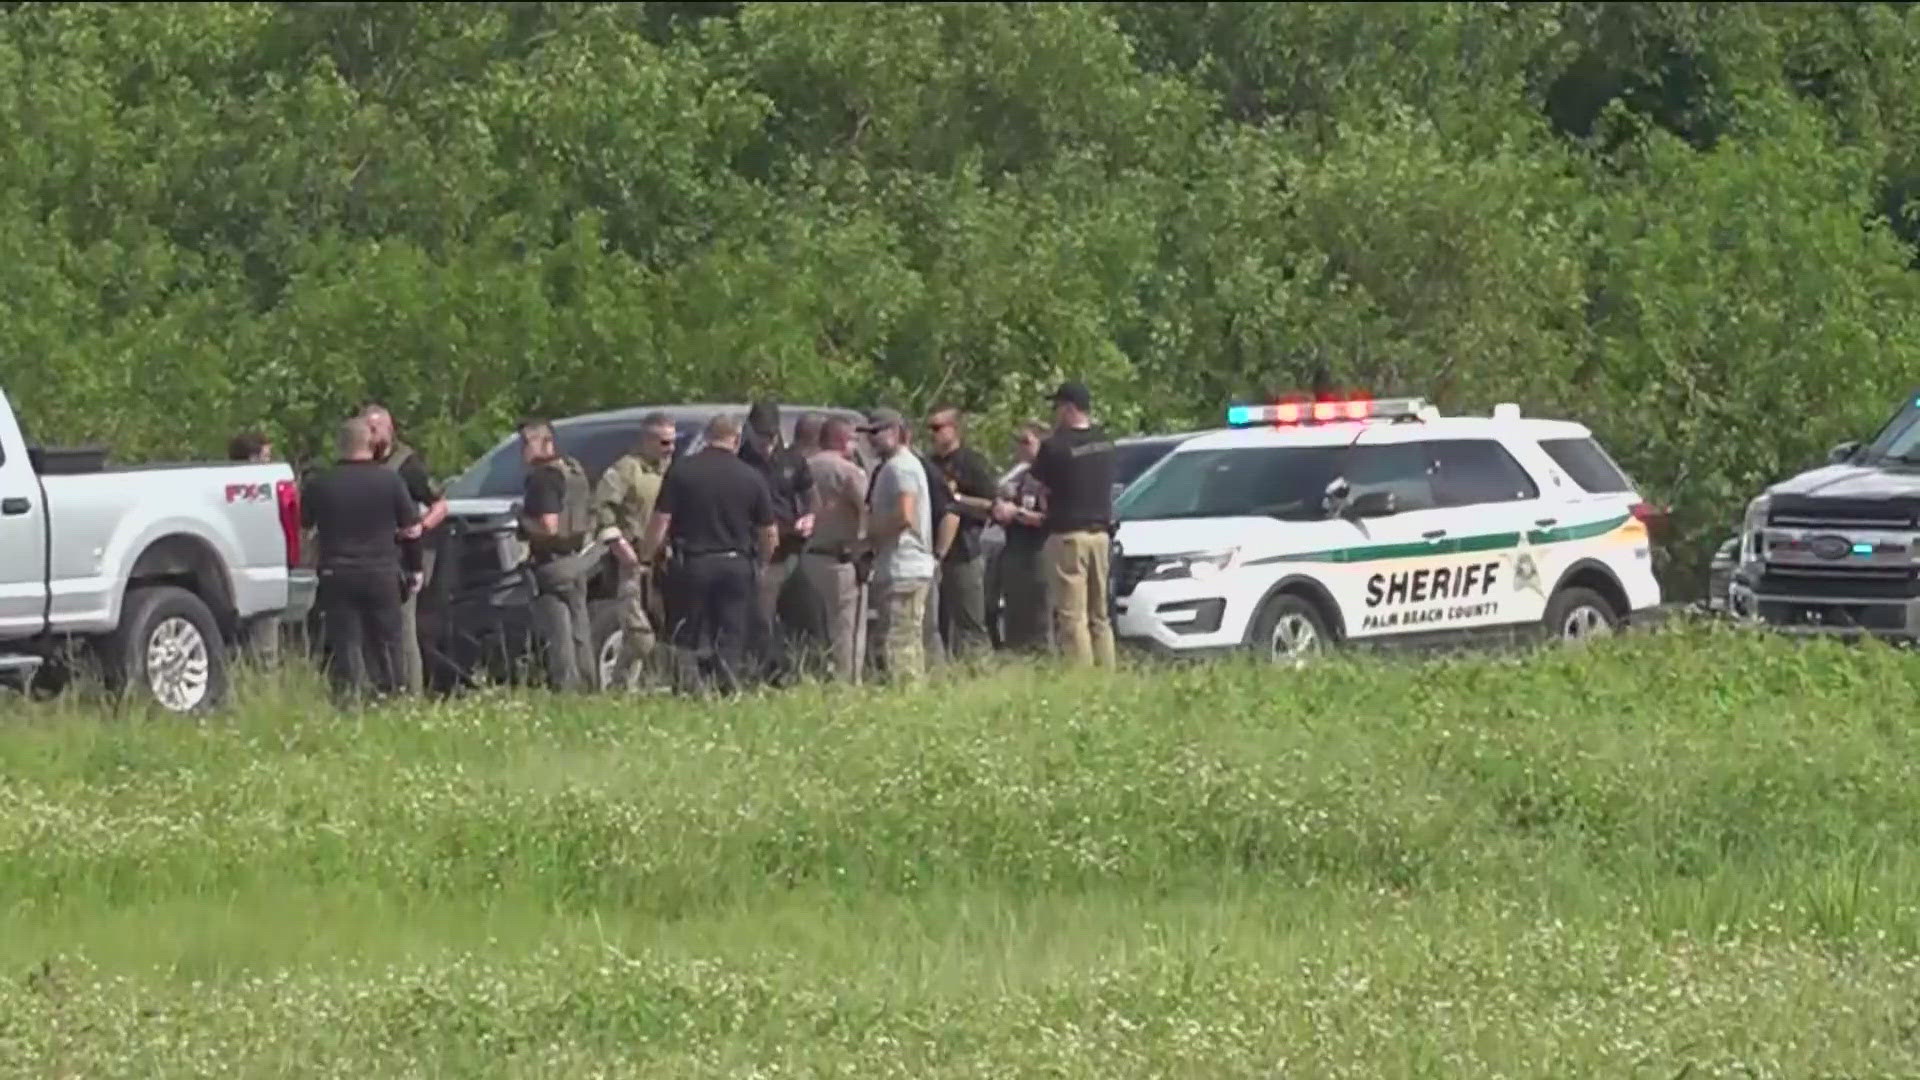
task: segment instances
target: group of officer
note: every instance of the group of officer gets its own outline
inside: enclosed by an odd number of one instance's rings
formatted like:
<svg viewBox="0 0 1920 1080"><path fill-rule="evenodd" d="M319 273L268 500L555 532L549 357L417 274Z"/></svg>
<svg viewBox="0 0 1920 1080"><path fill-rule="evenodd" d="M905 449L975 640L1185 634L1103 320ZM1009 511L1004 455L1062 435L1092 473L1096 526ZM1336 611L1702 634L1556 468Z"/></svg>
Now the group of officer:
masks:
<svg viewBox="0 0 1920 1080"><path fill-rule="evenodd" d="M1106 597L1115 453L1113 442L1093 420L1087 387L1070 381L1053 393L1053 425L1028 422L1015 433L1014 454L1028 469L1002 488L984 456L967 443L960 410L938 408L926 418L927 451L916 450L913 426L896 409L875 409L862 425L813 413L797 418L791 442L783 438L777 406L759 402L744 420L722 414L707 422L699 452L676 459L676 425L665 412L644 417L637 444L592 484L579 462L560 452L550 421L529 418L517 426L527 476L518 515L534 597L531 620L550 686L567 691L595 690L601 680L587 608L588 582L609 552L617 565L621 648L612 670L613 686L735 689L752 682L783 682L809 668L849 683L863 681L869 655L889 681L916 682L932 663L976 658L989 650L987 569L980 534L989 521L1003 526L1006 542L999 570L1005 647L1025 652L1053 648L1079 663L1115 663ZM412 613L434 544L425 542L447 514L417 453L396 440L390 413L372 404L342 425L338 463L305 483L304 514L319 538L319 606L326 624L327 669L340 693L418 691L423 676ZM866 642L868 593L878 600L877 643ZM877 463L870 473L859 461L862 436Z"/></svg>

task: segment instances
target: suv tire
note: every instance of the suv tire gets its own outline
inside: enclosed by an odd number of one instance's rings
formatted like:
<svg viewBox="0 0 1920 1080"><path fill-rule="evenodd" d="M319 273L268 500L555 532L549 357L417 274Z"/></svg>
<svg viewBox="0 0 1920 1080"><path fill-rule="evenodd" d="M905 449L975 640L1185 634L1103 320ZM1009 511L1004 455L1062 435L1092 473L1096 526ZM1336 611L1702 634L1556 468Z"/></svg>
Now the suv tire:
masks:
<svg viewBox="0 0 1920 1080"><path fill-rule="evenodd" d="M1592 638L1611 636L1620 624L1621 617L1609 601L1593 590L1581 587L1559 589L1549 600L1543 620L1543 629L1549 641L1564 643L1580 643Z"/></svg>
<svg viewBox="0 0 1920 1080"><path fill-rule="evenodd" d="M227 646L212 611L195 593L171 585L133 588L126 597L118 627L99 642L103 678L110 692L144 697L166 712L185 714L207 712L224 702L229 689Z"/></svg>
<svg viewBox="0 0 1920 1080"><path fill-rule="evenodd" d="M1324 618L1315 604L1294 593L1280 593L1267 600L1252 624L1249 643L1263 658L1275 662L1296 662L1326 651L1333 643Z"/></svg>

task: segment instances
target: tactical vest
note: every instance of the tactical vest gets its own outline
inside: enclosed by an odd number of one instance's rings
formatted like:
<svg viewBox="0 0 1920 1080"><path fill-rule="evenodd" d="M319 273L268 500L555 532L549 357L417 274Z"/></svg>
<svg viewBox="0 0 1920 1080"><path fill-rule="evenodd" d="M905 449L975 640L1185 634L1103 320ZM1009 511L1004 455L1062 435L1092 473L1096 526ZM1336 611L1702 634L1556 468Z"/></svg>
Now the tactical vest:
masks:
<svg viewBox="0 0 1920 1080"><path fill-rule="evenodd" d="M385 467L396 472L413 456L413 451L405 444L396 442L389 451L388 456L381 462Z"/></svg>
<svg viewBox="0 0 1920 1080"><path fill-rule="evenodd" d="M591 492L584 469L574 458L562 456L541 467L559 469L564 482L563 504L559 515L558 543L565 551L574 551L583 546L593 526Z"/></svg>

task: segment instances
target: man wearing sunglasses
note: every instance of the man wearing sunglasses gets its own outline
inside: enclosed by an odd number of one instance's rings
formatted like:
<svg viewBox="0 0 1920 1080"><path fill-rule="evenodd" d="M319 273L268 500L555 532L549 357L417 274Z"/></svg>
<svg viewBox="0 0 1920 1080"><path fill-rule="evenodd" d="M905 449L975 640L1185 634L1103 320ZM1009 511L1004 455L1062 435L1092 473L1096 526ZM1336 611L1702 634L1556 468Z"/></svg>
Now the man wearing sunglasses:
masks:
<svg viewBox="0 0 1920 1080"><path fill-rule="evenodd" d="M638 685L640 670L657 645L653 617L659 610L650 569L642 564L638 553L675 448L676 426L666 413L655 412L642 419L640 441L633 451L610 464L597 485L594 500L598 537L607 543L619 566L618 593L622 630L621 651L606 684L606 689L631 689Z"/></svg>

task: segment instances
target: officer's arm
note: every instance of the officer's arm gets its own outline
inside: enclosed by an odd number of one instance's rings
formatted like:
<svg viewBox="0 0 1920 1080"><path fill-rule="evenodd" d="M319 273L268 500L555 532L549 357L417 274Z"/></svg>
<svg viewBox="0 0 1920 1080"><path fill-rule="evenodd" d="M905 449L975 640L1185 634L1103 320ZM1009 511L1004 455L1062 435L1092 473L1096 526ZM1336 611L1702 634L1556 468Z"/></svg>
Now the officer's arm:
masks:
<svg viewBox="0 0 1920 1080"><path fill-rule="evenodd" d="M655 560L666 541L670 529L672 514L657 508L649 520L639 554L641 561L650 562Z"/></svg>
<svg viewBox="0 0 1920 1080"><path fill-rule="evenodd" d="M560 480L548 470L541 470L535 474L530 483L527 502L530 507L544 508L549 505L555 506L551 512L523 507L521 524L529 536L545 539L558 538L560 529L559 504L564 500L560 492L551 492L544 486Z"/></svg>
<svg viewBox="0 0 1920 1080"><path fill-rule="evenodd" d="M594 506L597 538L610 541L620 534L620 508L626 493L626 481L621 468L615 466L608 468L599 480L594 493Z"/></svg>
<svg viewBox="0 0 1920 1080"><path fill-rule="evenodd" d="M934 552L937 558L944 559L958 535L960 524L960 516L950 510L937 522Z"/></svg>

